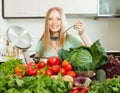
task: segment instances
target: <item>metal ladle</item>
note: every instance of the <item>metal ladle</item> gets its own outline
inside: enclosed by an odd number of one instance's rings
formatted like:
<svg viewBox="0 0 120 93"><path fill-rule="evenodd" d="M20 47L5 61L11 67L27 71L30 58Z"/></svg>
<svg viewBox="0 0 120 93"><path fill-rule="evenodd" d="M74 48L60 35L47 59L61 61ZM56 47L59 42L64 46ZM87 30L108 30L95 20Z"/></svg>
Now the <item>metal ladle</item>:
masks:
<svg viewBox="0 0 120 93"><path fill-rule="evenodd" d="M61 38L63 35L65 33L71 29L71 28L75 26L73 25L69 27L61 34L61 37L60 36L58 37L59 36L55 37L50 37L51 39L55 41Z"/></svg>

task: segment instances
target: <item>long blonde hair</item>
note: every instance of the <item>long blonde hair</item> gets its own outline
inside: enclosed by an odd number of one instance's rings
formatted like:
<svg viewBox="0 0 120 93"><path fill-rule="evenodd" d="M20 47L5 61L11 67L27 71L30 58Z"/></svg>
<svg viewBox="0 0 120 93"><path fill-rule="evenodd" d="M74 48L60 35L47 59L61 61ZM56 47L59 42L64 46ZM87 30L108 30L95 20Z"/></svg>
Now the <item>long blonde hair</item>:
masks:
<svg viewBox="0 0 120 93"><path fill-rule="evenodd" d="M42 42L42 46L41 50L42 48L40 55L41 56L45 55L44 54L44 50L45 51L48 45L46 44L49 44L50 40L50 33L48 23L50 13L54 10L57 10L59 13L61 17L61 22L62 24L60 34L60 46L62 46L62 48L65 48L66 34L62 35L62 34L65 30L67 23L66 24L66 19L65 14L62 8L58 7L53 7L49 9L46 15L45 22L45 26L43 35L41 39L40 40L44 41Z"/></svg>

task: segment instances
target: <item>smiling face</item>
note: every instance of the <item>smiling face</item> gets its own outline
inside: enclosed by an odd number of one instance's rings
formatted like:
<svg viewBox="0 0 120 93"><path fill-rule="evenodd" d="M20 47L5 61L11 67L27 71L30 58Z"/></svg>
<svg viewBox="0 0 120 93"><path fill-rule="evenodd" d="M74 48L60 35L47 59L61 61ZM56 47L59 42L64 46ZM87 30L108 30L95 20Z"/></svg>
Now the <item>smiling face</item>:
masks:
<svg viewBox="0 0 120 93"><path fill-rule="evenodd" d="M61 23L62 25L61 21L61 17L58 11L57 10L53 10L50 14L48 18L48 21L49 29L52 33L57 32L61 30Z"/></svg>

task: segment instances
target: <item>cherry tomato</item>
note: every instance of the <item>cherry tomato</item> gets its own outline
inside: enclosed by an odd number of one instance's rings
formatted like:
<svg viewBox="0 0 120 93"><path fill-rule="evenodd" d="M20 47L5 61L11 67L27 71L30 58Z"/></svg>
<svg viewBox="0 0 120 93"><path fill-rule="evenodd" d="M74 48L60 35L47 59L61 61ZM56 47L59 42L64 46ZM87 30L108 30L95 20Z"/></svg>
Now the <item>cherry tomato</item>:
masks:
<svg viewBox="0 0 120 93"><path fill-rule="evenodd" d="M66 74L66 70L64 68L60 68L60 72L64 75Z"/></svg>
<svg viewBox="0 0 120 93"><path fill-rule="evenodd" d="M63 68L67 71L71 71L73 68L71 64L68 64Z"/></svg>
<svg viewBox="0 0 120 93"><path fill-rule="evenodd" d="M16 73L22 73L22 69L21 69L17 66L16 65L15 72Z"/></svg>
<svg viewBox="0 0 120 93"><path fill-rule="evenodd" d="M23 74L21 73L15 73L17 77L18 76L19 78L23 78Z"/></svg>
<svg viewBox="0 0 120 93"><path fill-rule="evenodd" d="M38 64L38 69L44 68L46 64L44 63L46 62L40 61Z"/></svg>
<svg viewBox="0 0 120 93"><path fill-rule="evenodd" d="M60 70L60 66L56 65L51 67L51 71L55 74L59 72Z"/></svg>
<svg viewBox="0 0 120 93"><path fill-rule="evenodd" d="M53 57L49 57L47 60L47 63L49 66L58 65L60 64L60 58L56 56L51 56Z"/></svg>
<svg viewBox="0 0 120 93"><path fill-rule="evenodd" d="M66 66L66 65L70 64L67 60L63 60L62 63L62 67L65 68Z"/></svg>
<svg viewBox="0 0 120 93"><path fill-rule="evenodd" d="M17 65L15 69L15 73L20 73L24 72L26 68L25 64L21 64Z"/></svg>
<svg viewBox="0 0 120 93"><path fill-rule="evenodd" d="M85 87L87 88L83 88L81 91L81 93L87 93L87 91L91 88L89 87Z"/></svg>
<svg viewBox="0 0 120 93"><path fill-rule="evenodd" d="M73 71L69 71L68 70L67 75L69 75L73 78L77 77L76 76L76 73Z"/></svg>
<svg viewBox="0 0 120 93"><path fill-rule="evenodd" d="M53 75L52 71L50 70L46 70L45 74L49 76Z"/></svg>
<svg viewBox="0 0 120 93"><path fill-rule="evenodd" d="M74 91L74 93L78 93L79 91L77 89L72 91Z"/></svg>

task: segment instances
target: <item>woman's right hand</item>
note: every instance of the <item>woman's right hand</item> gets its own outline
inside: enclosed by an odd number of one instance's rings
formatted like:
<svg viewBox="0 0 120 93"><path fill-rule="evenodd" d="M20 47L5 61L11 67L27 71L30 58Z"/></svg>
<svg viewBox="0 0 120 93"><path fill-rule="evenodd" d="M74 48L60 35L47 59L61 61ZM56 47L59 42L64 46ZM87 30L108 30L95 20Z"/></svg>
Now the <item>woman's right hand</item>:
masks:
<svg viewBox="0 0 120 93"><path fill-rule="evenodd" d="M78 20L75 24L74 27L75 31L76 29L80 35L82 35L85 29L85 24L82 20Z"/></svg>

